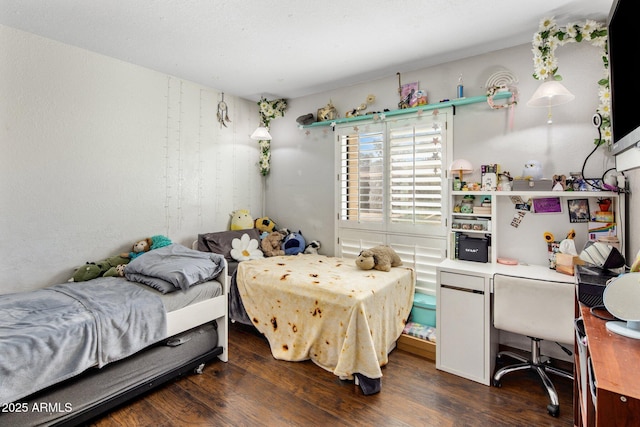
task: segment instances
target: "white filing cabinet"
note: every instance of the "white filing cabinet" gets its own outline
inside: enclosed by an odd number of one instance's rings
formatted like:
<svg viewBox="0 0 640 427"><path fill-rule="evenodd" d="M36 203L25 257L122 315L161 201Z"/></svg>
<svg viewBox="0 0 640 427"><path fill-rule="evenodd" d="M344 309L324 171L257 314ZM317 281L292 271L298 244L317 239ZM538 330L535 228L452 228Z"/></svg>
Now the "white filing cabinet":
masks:
<svg viewBox="0 0 640 427"><path fill-rule="evenodd" d="M453 268L439 267L437 271L437 325L436 368L490 386L495 363L495 357L497 350L497 340L493 328L491 318L491 274Z"/></svg>

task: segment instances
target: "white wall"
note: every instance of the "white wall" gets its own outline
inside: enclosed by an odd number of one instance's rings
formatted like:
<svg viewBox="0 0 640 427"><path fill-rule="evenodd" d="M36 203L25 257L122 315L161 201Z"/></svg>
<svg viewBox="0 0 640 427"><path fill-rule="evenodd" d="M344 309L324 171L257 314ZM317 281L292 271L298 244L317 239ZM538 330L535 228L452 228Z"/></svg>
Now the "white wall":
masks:
<svg viewBox="0 0 640 427"><path fill-rule="evenodd" d="M257 212L261 210L261 182L257 167L258 148L248 137L256 124L258 111L255 103L225 94L231 120L228 128L221 128L215 118L219 91L0 25L0 210L0 293L31 289L66 281L77 267L88 261L97 261L129 249L134 241L157 234L166 235L175 242L189 245L199 233L227 229L230 211L241 207Z"/></svg>
<svg viewBox="0 0 640 427"><path fill-rule="evenodd" d="M603 75L600 49L586 43L575 43L557 48L559 72L564 78L563 84L577 96L573 102L553 109L553 125L546 125L547 109L527 107L526 103L540 83L532 77L533 69L531 45L527 44L438 66L401 74L403 83L419 81L421 89L427 89L430 104L445 98L453 98L459 74L463 74L466 96L485 95L485 83L491 74L499 70L509 70L518 77L519 102L511 120L507 109L492 110L484 103L458 107L454 120L454 158L462 157L471 160L475 166L496 162L515 176L520 175L526 161L533 159L542 161L545 177L579 171L586 157L593 149L597 132L590 122L598 104L598 81ZM333 133L329 127L299 130L295 119L299 116L317 111L331 100L341 114L363 102L368 94L376 95L377 101L371 108L375 110L397 109L397 76L393 75L381 80L372 81L330 92L291 100L285 117L272 123L272 170L267 183L266 212L285 226L301 230L307 239L320 239L323 243L322 253L333 254L335 236L334 229L334 149ZM537 248L528 248L529 262L544 263L546 259L546 246L535 221L526 221L515 233L503 256L508 256L510 251L519 252L524 241L537 242ZM600 177L605 170L615 166L615 159L599 148L587 161L585 172L586 177ZM549 216L546 221L550 231L564 236L571 226L564 215ZM634 254L640 247L640 239L628 238L628 249ZM465 178L478 181L481 174L477 171ZM636 228L633 217L630 230ZM631 201L632 211L638 204Z"/></svg>

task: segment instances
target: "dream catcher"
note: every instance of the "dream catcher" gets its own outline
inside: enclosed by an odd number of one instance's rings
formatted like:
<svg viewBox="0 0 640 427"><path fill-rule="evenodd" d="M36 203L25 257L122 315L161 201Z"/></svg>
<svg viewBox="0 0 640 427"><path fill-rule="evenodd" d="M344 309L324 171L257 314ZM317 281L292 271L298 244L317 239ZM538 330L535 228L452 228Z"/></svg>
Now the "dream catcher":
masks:
<svg viewBox="0 0 640 427"><path fill-rule="evenodd" d="M217 108L217 119L221 126L227 127L226 121L227 122L231 122L231 121L228 115L228 107L225 101L224 100L224 93L221 93L222 98L220 102L218 103Z"/></svg>

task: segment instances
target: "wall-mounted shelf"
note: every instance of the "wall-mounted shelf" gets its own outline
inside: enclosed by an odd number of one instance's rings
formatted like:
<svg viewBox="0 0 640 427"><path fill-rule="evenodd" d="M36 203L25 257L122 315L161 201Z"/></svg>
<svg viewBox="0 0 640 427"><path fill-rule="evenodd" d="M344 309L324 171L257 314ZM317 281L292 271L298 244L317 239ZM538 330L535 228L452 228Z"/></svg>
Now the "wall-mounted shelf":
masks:
<svg viewBox="0 0 640 427"><path fill-rule="evenodd" d="M453 107L484 102L487 102L487 96L478 96L474 97L467 97L434 104L429 104L411 108L389 111L377 114L384 114L385 118L390 117L418 112L421 111L427 111L454 106ZM316 122L307 125L303 125L302 128L312 128L316 127L329 126L332 124L340 124L366 120L373 119L376 114L367 114L367 115ZM510 98L513 94L510 92L499 92L492 98L496 100Z"/></svg>

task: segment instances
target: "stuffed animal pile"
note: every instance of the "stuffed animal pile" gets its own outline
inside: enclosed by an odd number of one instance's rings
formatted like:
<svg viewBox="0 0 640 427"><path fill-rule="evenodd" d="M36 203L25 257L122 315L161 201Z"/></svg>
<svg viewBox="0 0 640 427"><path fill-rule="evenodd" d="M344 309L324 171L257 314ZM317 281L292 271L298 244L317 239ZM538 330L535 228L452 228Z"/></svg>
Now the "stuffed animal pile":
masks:
<svg viewBox="0 0 640 427"><path fill-rule="evenodd" d="M361 251L355 262L358 268L365 270L375 269L381 271L390 271L391 267L396 267L402 265L402 262L399 256L390 246L381 245L370 248L370 249Z"/></svg>
<svg viewBox="0 0 640 427"><path fill-rule="evenodd" d="M83 266L75 269L74 273L69 282L78 282L91 280L100 277L111 277L115 276L124 277L125 266L132 260L148 251L170 245L172 243L170 239L161 235L156 235L136 242L132 246L132 250L127 253L122 253L97 262L88 262Z"/></svg>
<svg viewBox="0 0 640 427"><path fill-rule="evenodd" d="M253 220L249 210L245 209L239 209L234 211L230 214L231 218L230 230L243 230L255 228L260 231L260 248L266 257L289 255L296 255L301 253L308 254L317 254L321 246L319 241L315 240L307 243L301 232L292 232L286 228L278 228L276 222L268 216L260 217Z"/></svg>

